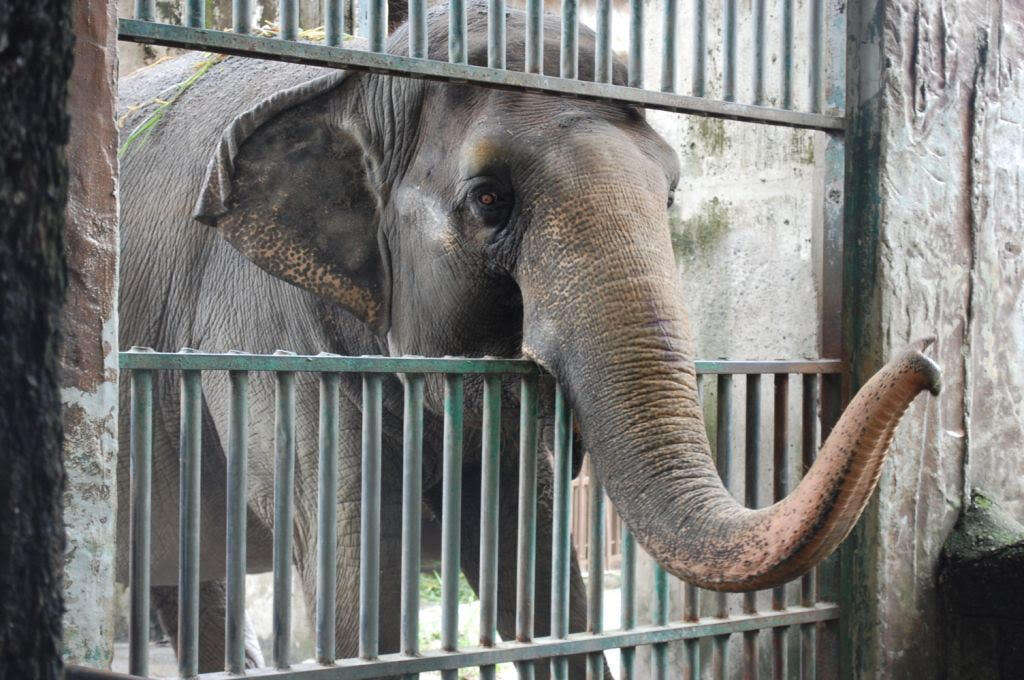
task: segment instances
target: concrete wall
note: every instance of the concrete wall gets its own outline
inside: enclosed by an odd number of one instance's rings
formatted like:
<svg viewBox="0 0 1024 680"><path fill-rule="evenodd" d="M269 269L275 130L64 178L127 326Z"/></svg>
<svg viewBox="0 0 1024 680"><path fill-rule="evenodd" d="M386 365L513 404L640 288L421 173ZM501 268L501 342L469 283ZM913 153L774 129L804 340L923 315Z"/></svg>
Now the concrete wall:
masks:
<svg viewBox="0 0 1024 680"><path fill-rule="evenodd" d="M69 94L71 126L67 150L70 175L65 246L69 280L63 323L63 342L61 358L66 482L63 505L67 536L64 570L64 656L68 662L107 667L112 656L114 604L114 543L115 535L118 378L117 359L117 265L118 261L117 140L114 118L116 79L115 3L111 0L77 0L73 3L74 65Z"/></svg>
<svg viewBox="0 0 1024 680"><path fill-rule="evenodd" d="M876 499L846 549L848 625L845 635L857 642L846 646L842 666L851 677L944 677L945 664L935 583L939 551L971 487L982 487L1020 520L1024 515L1021 394L1024 381L1024 261L1021 256L1024 201L1024 10L1020 3L976 0L962 2L866 0L851 5L851 18L856 24L851 79L852 130L850 168L855 180L849 186L846 335L856 382L864 380L890 352L915 335L934 334L938 339L933 353L944 367L945 390L941 398L918 401L898 430Z"/></svg>

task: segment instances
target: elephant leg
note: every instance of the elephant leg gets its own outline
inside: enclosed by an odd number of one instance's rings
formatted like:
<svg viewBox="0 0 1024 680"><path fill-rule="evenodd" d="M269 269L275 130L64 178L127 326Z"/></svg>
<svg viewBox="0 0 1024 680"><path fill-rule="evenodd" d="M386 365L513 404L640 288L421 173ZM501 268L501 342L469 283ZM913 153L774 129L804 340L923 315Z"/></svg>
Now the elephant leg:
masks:
<svg viewBox="0 0 1024 680"><path fill-rule="evenodd" d="M200 586L199 621L199 672L204 673L223 670L225 662L225 583L220 580L202 582ZM151 603L156 613L161 626L174 648L178 650L178 586L153 586L151 590ZM246 668L255 668L263 665L263 658L255 632L247 618L245 640Z"/></svg>

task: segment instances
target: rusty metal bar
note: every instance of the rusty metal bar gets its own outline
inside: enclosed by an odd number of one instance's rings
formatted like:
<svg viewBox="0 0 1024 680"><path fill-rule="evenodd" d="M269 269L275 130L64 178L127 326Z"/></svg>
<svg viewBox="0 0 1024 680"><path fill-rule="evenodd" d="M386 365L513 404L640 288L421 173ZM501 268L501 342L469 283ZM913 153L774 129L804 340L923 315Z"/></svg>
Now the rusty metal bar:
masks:
<svg viewBox="0 0 1024 680"><path fill-rule="evenodd" d="M746 377L745 452L745 505L750 508L760 507L760 471L761 403L761 374L751 374ZM758 630L743 633L743 657L744 675L747 680L755 680L758 676L758 658L757 654ZM757 592L748 592L743 595L743 611L747 614L757 614Z"/></svg>
<svg viewBox="0 0 1024 680"><path fill-rule="evenodd" d="M781 500L788 493L789 479L788 452L788 412L789 376L785 374L776 374L774 378L773 439L773 501ZM788 632L788 628L778 628L772 630L774 680L782 680L786 677L787 659L787 650L786 637ZM772 609L779 611L784 610L786 606L785 585L772 589Z"/></svg>
<svg viewBox="0 0 1024 680"><path fill-rule="evenodd" d="M818 444L818 420L817 413L818 391L818 377L814 375L803 375L802 380L801 411L802 433L801 443L802 465L801 474L805 474L814 461ZM817 637L816 624L802 624L800 629L801 643L801 680L815 680L816 675ZM806 606L813 606L817 600L816 570L812 569L801 580L801 605Z"/></svg>

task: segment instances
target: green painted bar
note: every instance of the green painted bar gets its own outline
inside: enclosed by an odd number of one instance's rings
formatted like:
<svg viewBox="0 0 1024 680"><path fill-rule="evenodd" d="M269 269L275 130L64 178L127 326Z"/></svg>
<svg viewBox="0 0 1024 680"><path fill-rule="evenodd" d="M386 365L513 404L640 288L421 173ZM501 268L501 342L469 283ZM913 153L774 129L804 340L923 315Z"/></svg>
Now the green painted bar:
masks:
<svg viewBox="0 0 1024 680"><path fill-rule="evenodd" d="M705 0L693 0L693 25L692 52L691 93L693 97L701 98L705 96L706 17L706 11Z"/></svg>
<svg viewBox="0 0 1024 680"><path fill-rule="evenodd" d="M366 13L368 28L368 46L371 51L376 52L380 52L384 51L387 37L387 5L386 0L362 0L365 4Z"/></svg>
<svg viewBox="0 0 1024 680"><path fill-rule="evenodd" d="M732 374L719 374L717 378L716 429L716 466L724 487L731 490L731 471L733 430L732 413ZM728 667L728 649L729 633L725 633L714 638L712 663L714 677L724 680ZM728 597L726 593L717 593L717 616L722 619L728 618Z"/></svg>
<svg viewBox="0 0 1024 680"><path fill-rule="evenodd" d="M622 531L621 558L621 578L620 601L621 628L628 631L636 626L636 582L635 571L636 565L635 540L631 532L623 525ZM620 655L622 674L622 680L636 680L635 662L636 652L635 647L626 647L621 649Z"/></svg>
<svg viewBox="0 0 1024 680"><path fill-rule="evenodd" d="M501 377L489 376L484 380L481 464L480 568L479 581L480 613L480 631L479 642L482 647L493 646L497 641L497 596L499 533L499 494L501 423ZM494 680L496 673L495 665L480 666L481 680Z"/></svg>
<svg viewBox="0 0 1024 680"><path fill-rule="evenodd" d="M588 631L596 634L603 632L603 617L604 613L603 596L605 527L605 503L603 487L592 458L590 464L589 534L588 547L588 580L587 584L588 594L587 611ZM604 658L602 653L594 653L587 656L586 680L604 680Z"/></svg>
<svg viewBox="0 0 1024 680"><path fill-rule="evenodd" d="M344 9L342 0L323 0L324 25L325 37L325 44L329 46L341 46L345 30L344 19ZM244 0L250 3L251 0Z"/></svg>
<svg viewBox="0 0 1024 680"><path fill-rule="evenodd" d="M792 0L781 0L781 46L780 50L781 56L780 60L781 72L781 108L790 109L793 105L793 89L792 85L793 63L793 5Z"/></svg>
<svg viewBox="0 0 1024 680"><path fill-rule="evenodd" d="M488 0L488 69L504 69L506 65L506 13L504 0ZM423 2L423 0L412 0L416 2Z"/></svg>
<svg viewBox="0 0 1024 680"><path fill-rule="evenodd" d="M723 82L722 99L730 102L736 100L736 46L737 36L736 23L737 19L736 15L737 9L735 0L724 0L723 5L722 54L722 64Z"/></svg>
<svg viewBox="0 0 1024 680"><path fill-rule="evenodd" d="M569 633L569 610L571 541L572 463L572 415L562 387L557 385L555 395L554 468L553 533L551 583L551 637L564 639ZM551 659L551 675L554 680L568 680L568 659L561 657Z"/></svg>
<svg viewBox="0 0 1024 680"><path fill-rule="evenodd" d="M273 531L273 614L272 643L274 666L279 669L290 667L291 603L292 577L295 449L295 411L294 374L290 372L281 372L276 374L275 422L274 526Z"/></svg>
<svg viewBox="0 0 1024 680"><path fill-rule="evenodd" d="M652 626L664 626L668 624L669 610L669 598L667 574L660 565L655 564L654 569L652 615ZM652 646L652 672L654 680L668 680L668 643L657 643Z"/></svg>
<svg viewBox="0 0 1024 680"><path fill-rule="evenodd" d="M754 26L753 31L754 36L752 53L753 103L757 105L764 105L765 99L765 28L766 0L754 0L753 11Z"/></svg>
<svg viewBox="0 0 1024 680"><path fill-rule="evenodd" d="M199 615L199 592L201 460L201 411L202 407L201 376L198 371L183 371L180 380L180 478L178 617L178 660L179 676L189 679L198 673ZM183 354L192 350L182 349Z"/></svg>
<svg viewBox="0 0 1024 680"><path fill-rule="evenodd" d="M821 108L822 54L822 11L823 0L810 0L808 6L810 14L809 21L809 50L808 73L808 90L809 108L811 112L819 112Z"/></svg>
<svg viewBox="0 0 1024 680"><path fill-rule="evenodd" d="M184 26L191 28L205 28L205 4L204 0L185 0L184 15Z"/></svg>
<svg viewBox="0 0 1024 680"><path fill-rule="evenodd" d="M468 64L467 38L467 26L466 9L464 0L449 0L449 23L448 40L449 62L459 64Z"/></svg>
<svg viewBox="0 0 1024 680"><path fill-rule="evenodd" d="M419 579L421 563L422 477L424 375L406 374L404 378L402 527L401 568L401 634L400 648L402 653L411 656L419 655ZM415 680L419 675L411 674L405 676L405 680Z"/></svg>
<svg viewBox="0 0 1024 680"><path fill-rule="evenodd" d="M611 0L596 0L596 35L594 81L601 83L612 83L612 58L611 35L612 13Z"/></svg>
<svg viewBox="0 0 1024 680"><path fill-rule="evenodd" d="M227 495L226 502L226 585L225 646L225 669L241 674L245 666L245 598L247 514L248 506L247 487L249 411L248 402L248 374L243 371L233 371L229 373L230 389L230 409L228 442L226 454Z"/></svg>
<svg viewBox="0 0 1024 680"><path fill-rule="evenodd" d="M644 10L642 0L629 0L630 14L627 83L630 87L643 88L644 56Z"/></svg>
<svg viewBox="0 0 1024 680"><path fill-rule="evenodd" d="M426 18L426 0L410 0L408 8L409 46L409 53L412 58L425 59L428 52Z"/></svg>
<svg viewBox="0 0 1024 680"><path fill-rule="evenodd" d="M760 507L760 470L761 406L761 374L746 375L745 416L745 491L744 504L750 508ZM745 677L756 680L759 669L757 650L758 640L758 631L749 631L743 635L743 664ZM754 615L757 611L757 592L748 592L743 595L743 612Z"/></svg>
<svg viewBox="0 0 1024 680"><path fill-rule="evenodd" d="M149 371L133 371L131 375L130 450L130 527L131 545L129 567L130 601L129 624L129 673L142 676L148 675L148 648L150 625L150 576L151 520L153 374Z"/></svg>
<svg viewBox="0 0 1024 680"><path fill-rule="evenodd" d="M461 568L460 547L462 480L464 378L460 375L446 375L445 380L444 403L444 415L442 525L442 561L441 584L442 588L441 635L441 646L443 651L456 651L458 646L458 593ZM442 680L457 680L457 671L447 670L442 672Z"/></svg>
<svg viewBox="0 0 1024 680"><path fill-rule="evenodd" d="M530 74L543 75L543 26L544 4L543 0L526 0L526 38L525 71Z"/></svg>
<svg viewBox="0 0 1024 680"><path fill-rule="evenodd" d="M577 0L562 0L561 26L560 63L560 78L573 79L578 78L578 28L579 24Z"/></svg>
<svg viewBox="0 0 1024 680"><path fill-rule="evenodd" d="M663 7L662 19L661 86L661 91L667 93L676 93L676 67L678 60L678 56L676 36L676 30L678 25L677 10L677 0L664 0Z"/></svg>
<svg viewBox="0 0 1024 680"><path fill-rule="evenodd" d="M155 21L155 0L135 0L134 5L134 19L141 21Z"/></svg>
<svg viewBox="0 0 1024 680"><path fill-rule="evenodd" d="M818 421L817 412L818 390L818 377L814 375L804 375L802 379L801 417L802 425L802 437L801 444L802 464L801 468L804 475L814 461L818 445ZM801 659L800 676L802 680L815 680L816 676L817 637L816 624L803 624L800 629L801 645ZM801 604L806 607L813 606L817 600L816 570L812 569L801 580Z"/></svg>
<svg viewBox="0 0 1024 680"><path fill-rule="evenodd" d="M232 0L232 28L234 32L241 34L246 34L251 32L252 10L252 0ZM325 4L329 4L332 0L325 0Z"/></svg>
<svg viewBox="0 0 1024 680"><path fill-rule="evenodd" d="M533 639L536 548L536 532L538 416L537 396L538 382L534 376L524 376L521 380L520 419L520 436L518 502L516 585L516 639L520 642L528 642ZM519 665L520 680L534 680L534 665L531 660Z"/></svg>
<svg viewBox="0 0 1024 680"><path fill-rule="evenodd" d="M360 567L360 621L359 656L365 660L375 660L379 653L380 522L381 490L382 404L382 375L369 373L363 375L362 390L362 430L361 437L362 455L361 480Z"/></svg>
<svg viewBox="0 0 1024 680"><path fill-rule="evenodd" d="M278 18L279 18L280 31L278 39L282 41L296 41L298 37L299 12L297 0L279 0Z"/></svg>
<svg viewBox="0 0 1024 680"><path fill-rule="evenodd" d="M686 658L685 678L689 680L699 680L702 676L701 644L699 640L684 640L684 647ZM684 586L684 621L693 622L698 620L700 616L700 608L701 590L687 582ZM708 379L707 374L697 374L697 385L698 401L703 413L705 404L706 383Z"/></svg>
<svg viewBox="0 0 1024 680"><path fill-rule="evenodd" d="M775 374L774 379L773 435L773 501L779 501L787 495L789 486L788 443L788 410L789 378L788 374ZM787 671L788 661L787 646L788 629L784 628L772 629L773 671L775 680L782 680L788 676ZM772 589L772 608L777 611L786 609L785 585Z"/></svg>
<svg viewBox="0 0 1024 680"><path fill-rule="evenodd" d="M331 373L325 373L320 375L319 414L318 504L317 575L316 609L315 613L316 657L320 664L332 664L336 657L337 532L338 473L339 439L340 375Z"/></svg>

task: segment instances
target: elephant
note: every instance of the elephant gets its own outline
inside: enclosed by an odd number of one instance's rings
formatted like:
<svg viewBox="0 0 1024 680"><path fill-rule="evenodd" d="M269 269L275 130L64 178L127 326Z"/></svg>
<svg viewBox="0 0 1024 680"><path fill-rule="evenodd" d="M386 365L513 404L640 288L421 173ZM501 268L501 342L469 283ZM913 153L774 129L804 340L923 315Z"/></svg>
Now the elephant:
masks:
<svg viewBox="0 0 1024 680"><path fill-rule="evenodd" d="M772 587L800 575L830 553L849 532L876 484L889 441L902 413L921 390L939 390L939 370L918 344L893 359L853 399L806 476L788 497L767 509L744 509L724 488L712 461L697 394L691 333L672 254L666 209L680 180L676 154L632 105L240 58L188 55L150 67L121 81L120 104L127 132L160 113L144 134L124 135L121 194L120 343L164 350L227 351L530 358L550 375L540 393L548 406L557 380L575 413L576 466L585 447L613 505L640 544L670 573L700 587L729 591ZM212 372L203 376L200 667L205 672L223 664L223 596L228 376ZM179 386L174 376L159 374L154 384L151 584L156 611L165 624L173 623L177 560ZM336 658L357 655L361 397L358 375L341 377ZM381 651L398 649L402 385L391 377L384 382L381 522ZM270 571L273 521L274 379L253 373L250 392L247 570ZM307 602L313 603L316 579L317 392L313 375L296 376L294 563ZM478 567L480 380L467 377L461 568L475 589ZM548 631L553 470L549 444L538 455L536 635ZM423 474L424 504L436 517L441 514L442 380L433 375L426 381ZM504 639L515 637L515 525L501 522L498 629ZM500 518L516 517L518 471L517 418L502 418ZM469 62L486 64L486 2L468 4ZM427 15L430 58L446 59L447 8L434 6ZM523 70L525 16L508 11L508 68ZM585 588L574 556L570 589L571 631L585 628ZM123 380L118 490L128 498L128 392ZM544 70L555 74L559 61L559 21L545 18ZM595 36L580 28L580 78L594 79ZM388 51L406 55L407 29L402 25L389 38ZM502 384L506 413L514 413L518 399L514 380ZM118 517L118 545L127 546L127 512ZM584 678L583 659L571 659L571 677ZM625 82L625 68L616 61L613 81ZM127 573L122 549L118 573Z"/></svg>

